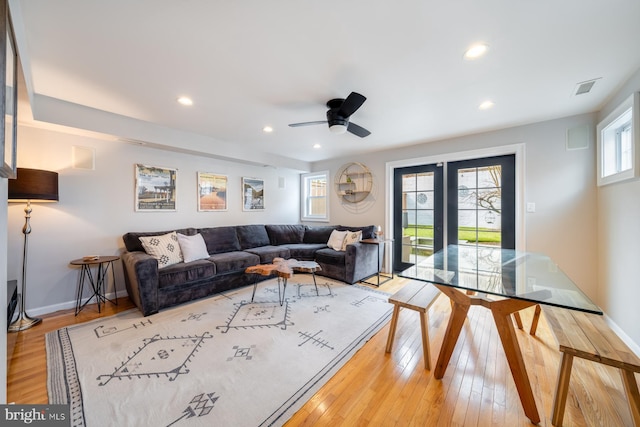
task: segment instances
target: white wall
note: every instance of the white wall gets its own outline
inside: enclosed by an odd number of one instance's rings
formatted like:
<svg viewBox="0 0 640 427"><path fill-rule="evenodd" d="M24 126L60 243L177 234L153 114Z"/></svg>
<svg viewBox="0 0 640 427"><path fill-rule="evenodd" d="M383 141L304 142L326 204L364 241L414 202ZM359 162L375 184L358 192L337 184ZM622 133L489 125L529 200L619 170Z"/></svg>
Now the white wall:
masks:
<svg viewBox="0 0 640 427"><path fill-rule="evenodd" d="M257 223L299 223L299 172L290 170L247 165L118 142L101 140L43 129L20 126L19 131L18 166L58 171L60 203L32 204L27 283L27 311L32 316L67 308L73 307L79 271L69 265L70 261L88 254L117 255L123 247L121 236L128 231L160 231L183 227L201 227ZM177 212L134 212L134 163L177 168ZM228 175L228 212L197 212L197 171ZM24 204L11 203L8 207L8 279L18 279L20 287L24 215ZM265 179L265 210L261 212L242 212L240 181L243 176ZM95 149L95 170L82 170L71 168L73 145ZM116 269L117 288L124 291L124 280L119 265ZM278 181L281 176L285 181L285 188L279 188Z"/></svg>
<svg viewBox="0 0 640 427"><path fill-rule="evenodd" d="M385 163L401 160L443 156L449 157L452 153L525 143L525 171L523 203L535 201L537 212L525 215L525 228L526 250L546 253L557 262L564 272L586 293L593 299L597 301L596 222L595 148L592 140L587 149L568 151L566 147L566 133L568 129L587 124L595 132L595 114L586 114L511 128L369 154L358 157L318 162L311 165L314 171L329 170L333 177L344 163L355 161L363 163L371 169L374 177L374 190L361 206L355 207L349 204L341 203L332 187L331 210L331 224L385 224L385 206L392 202L385 200Z"/></svg>
<svg viewBox="0 0 640 427"><path fill-rule="evenodd" d="M599 187L598 192L598 209L599 255L598 259L600 284L598 298L600 305L620 329L634 342L640 347L640 311L638 307L640 296L640 182L635 180ZM598 120L602 120L621 102L634 92L640 91L640 71L639 69L612 98L598 115Z"/></svg>

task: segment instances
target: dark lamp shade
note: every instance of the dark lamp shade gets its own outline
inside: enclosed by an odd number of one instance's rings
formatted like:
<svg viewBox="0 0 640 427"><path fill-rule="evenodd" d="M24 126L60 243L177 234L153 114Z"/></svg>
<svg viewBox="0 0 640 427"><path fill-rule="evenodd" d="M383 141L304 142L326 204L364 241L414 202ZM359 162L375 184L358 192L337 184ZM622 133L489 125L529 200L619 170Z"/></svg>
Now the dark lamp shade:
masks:
<svg viewBox="0 0 640 427"><path fill-rule="evenodd" d="M59 201L58 186L58 173L49 171L35 169L21 168L17 168L17 175L15 179L8 179L8 201L13 202L29 200L34 201Z"/></svg>

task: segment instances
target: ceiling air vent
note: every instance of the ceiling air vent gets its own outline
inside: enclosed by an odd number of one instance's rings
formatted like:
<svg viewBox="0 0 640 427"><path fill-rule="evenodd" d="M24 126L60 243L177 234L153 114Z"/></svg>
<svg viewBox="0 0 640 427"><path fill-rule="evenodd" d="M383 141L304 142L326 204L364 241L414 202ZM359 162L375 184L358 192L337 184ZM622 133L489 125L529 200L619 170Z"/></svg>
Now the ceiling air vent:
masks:
<svg viewBox="0 0 640 427"><path fill-rule="evenodd" d="M597 79L594 79L578 83L575 90L574 95L580 95L584 94L589 93L595 84L597 80L601 79L599 78L595 78Z"/></svg>

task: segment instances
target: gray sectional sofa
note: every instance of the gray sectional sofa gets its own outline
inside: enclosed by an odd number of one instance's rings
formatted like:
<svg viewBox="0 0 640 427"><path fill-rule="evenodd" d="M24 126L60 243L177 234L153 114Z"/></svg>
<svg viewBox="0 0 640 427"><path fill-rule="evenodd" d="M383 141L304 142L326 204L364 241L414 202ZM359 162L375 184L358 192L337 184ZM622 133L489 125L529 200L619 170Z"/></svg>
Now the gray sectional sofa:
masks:
<svg viewBox="0 0 640 427"><path fill-rule="evenodd" d="M126 286L129 296L146 317L162 309L216 293L252 284L254 280L267 278L243 273L246 268L253 265L271 263L275 257L314 260L323 268L318 274L351 284L376 274L381 261L377 246L359 242L347 245L345 251L337 251L328 247L327 243L333 230L362 231L362 239L375 238L374 226L357 227L339 226L308 226L296 224L292 225L249 225L200 228L189 228L157 232L130 232L123 236L125 248L122 258ZM209 257L205 259L175 264L159 269L157 259L146 253L139 237L162 235L173 231L189 236L200 233L204 239Z"/></svg>

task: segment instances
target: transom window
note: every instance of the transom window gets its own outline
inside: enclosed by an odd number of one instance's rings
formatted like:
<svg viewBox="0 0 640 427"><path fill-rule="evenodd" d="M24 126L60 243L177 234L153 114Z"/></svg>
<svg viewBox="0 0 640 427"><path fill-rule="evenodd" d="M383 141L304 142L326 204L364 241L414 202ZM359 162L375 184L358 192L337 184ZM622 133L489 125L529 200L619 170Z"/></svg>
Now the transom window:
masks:
<svg viewBox="0 0 640 427"><path fill-rule="evenodd" d="M602 176L607 177L617 173L623 172L632 168L631 124L632 110L628 109L616 120L603 130L602 153Z"/></svg>
<svg viewBox="0 0 640 427"><path fill-rule="evenodd" d="M640 93L635 93L622 103L597 126L598 150L598 186L640 177Z"/></svg>

